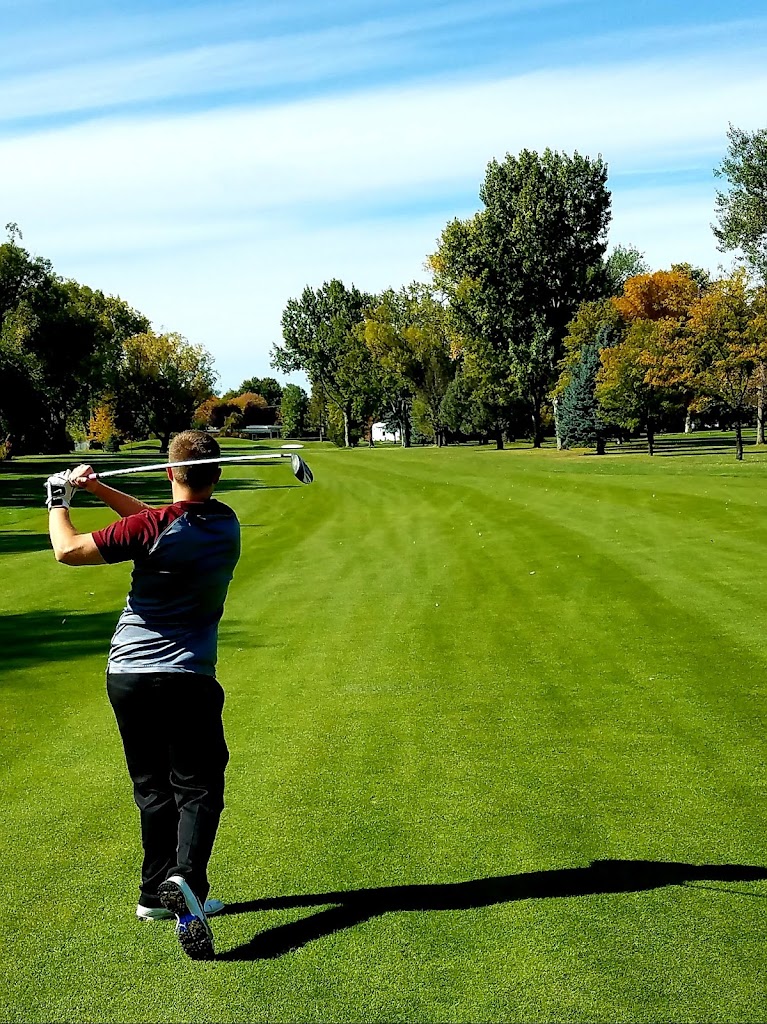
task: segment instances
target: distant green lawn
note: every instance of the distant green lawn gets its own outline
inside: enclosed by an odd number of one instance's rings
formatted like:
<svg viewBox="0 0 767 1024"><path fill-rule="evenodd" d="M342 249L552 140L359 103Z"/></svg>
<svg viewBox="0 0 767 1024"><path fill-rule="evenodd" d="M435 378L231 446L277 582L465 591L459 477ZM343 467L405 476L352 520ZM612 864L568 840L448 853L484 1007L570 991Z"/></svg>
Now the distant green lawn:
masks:
<svg viewBox="0 0 767 1024"><path fill-rule="evenodd" d="M243 552L221 633L220 664L231 753L227 805L212 866L214 893L234 903L232 915L214 920L219 961L205 964L185 960L167 924L140 925L134 918L139 854L137 818L103 681L106 647L126 590L129 566L74 569L57 565L48 549L41 479L73 458L29 460L0 470L0 579L3 941L2 1020L23 1022L562 1021L764 1021L767 956L767 643L764 626L767 453L748 448L744 464L734 462L731 438L695 435L648 458L636 444L603 458L527 449L306 449L317 482L301 488L284 465L226 467L220 496L234 506L243 524ZM167 487L158 474L129 478L124 488L160 503ZM111 513L85 502L72 516L85 531L108 523ZM131 465L135 452L101 462Z"/></svg>

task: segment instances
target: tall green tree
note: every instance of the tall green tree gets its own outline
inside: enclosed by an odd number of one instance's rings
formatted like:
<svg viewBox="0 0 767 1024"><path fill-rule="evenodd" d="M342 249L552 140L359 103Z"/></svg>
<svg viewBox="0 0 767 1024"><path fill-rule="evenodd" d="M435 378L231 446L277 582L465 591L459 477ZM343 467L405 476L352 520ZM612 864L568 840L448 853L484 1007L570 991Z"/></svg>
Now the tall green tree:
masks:
<svg viewBox="0 0 767 1024"><path fill-rule="evenodd" d="M335 279L315 290L307 286L299 299L289 299L282 317L283 344L273 346L271 360L273 367L287 373L300 370L306 373L313 387L317 387L336 408L343 421L343 440L346 447L352 444L353 427L365 414L379 385L371 356L357 329L372 301L372 297L353 286L348 288L339 280Z"/></svg>
<svg viewBox="0 0 767 1024"><path fill-rule="evenodd" d="M408 352L404 337L407 323L402 295L390 289L374 299L357 331L367 347L378 370L380 397L378 413L389 429L399 431L402 447L411 447L412 423L412 408L415 391L411 376L407 371L409 367ZM372 424L370 438L372 445Z"/></svg>
<svg viewBox="0 0 767 1024"><path fill-rule="evenodd" d="M481 443L486 443L488 436L495 431L496 423L493 409L486 405L465 372L463 362L459 361L456 373L448 387L442 402L442 418L450 431L471 438L479 438Z"/></svg>
<svg viewBox="0 0 767 1024"><path fill-rule="evenodd" d="M17 243L22 235L15 224L8 224L9 240L0 246L0 437L6 451L49 450L58 446L51 436L49 401L57 399L46 390L46 367L36 350L41 325L40 308L46 292L55 286L57 280L50 262L41 258L34 258ZM62 410L65 419L67 410Z"/></svg>
<svg viewBox="0 0 767 1024"><path fill-rule="evenodd" d="M767 127L750 133L730 124L728 131L729 144L726 156L714 174L728 183L726 189L717 192L716 201L717 224L713 228L721 251L739 251L750 270L758 279L767 296ZM765 444L765 404L767 392L767 365L761 361L758 370L757 399L757 444Z"/></svg>
<svg viewBox="0 0 767 1024"><path fill-rule="evenodd" d="M717 191L716 202L717 223L714 227L714 233L722 251L739 250L752 270L756 272L762 282L767 281L767 128L748 133L730 124L727 135L729 142L727 153L721 164L715 171L715 175L728 183L725 190Z"/></svg>
<svg viewBox="0 0 767 1024"><path fill-rule="evenodd" d="M452 336L448 311L433 289L421 283L415 282L397 292L386 291L369 312L361 328L362 335L373 357L381 366L386 384L386 395L390 403L394 396L391 392L396 390L399 397L414 397L422 411L419 418L422 430L433 437L438 446L445 442L446 427L441 408L447 389L455 374L455 361L452 355Z"/></svg>
<svg viewBox="0 0 767 1024"><path fill-rule="evenodd" d="M7 314L0 325L0 443L3 459L14 453L38 449L44 450L45 437L44 426L46 418L41 406L46 400L42 384L42 371L39 363L25 343L27 334L32 327L29 311L23 307Z"/></svg>
<svg viewBox="0 0 767 1024"><path fill-rule="evenodd" d="M167 451L171 433L189 428L196 409L212 394L216 380L211 354L200 345L193 345L177 333L158 334L148 331L125 339L119 371L118 386L115 390L115 411L118 429L127 437L144 437L153 432L161 441L161 451Z"/></svg>
<svg viewBox="0 0 767 1024"><path fill-rule="evenodd" d="M148 328L148 320L122 300L57 276L48 260L32 257L17 241L18 232L13 232L10 241L0 246L0 331L4 372L0 376L0 428L18 450L61 450L68 447L67 425L73 420L85 424L103 392L112 390L122 342L128 335Z"/></svg>
<svg viewBox="0 0 767 1024"><path fill-rule="evenodd" d="M281 413L280 413L284 437L299 437L305 433L307 425L309 406L309 397L302 387L288 382L282 390Z"/></svg>
<svg viewBox="0 0 767 1024"><path fill-rule="evenodd" d="M443 231L438 250L430 260L438 283L450 297L451 306L461 325L466 365L480 382L484 376L488 403L498 401L508 408L516 397L526 404L534 446L542 443L542 410L555 379L566 327L581 302L603 295L607 286L604 258L610 213L610 195L606 188L607 166L600 158L592 160L576 153L572 156L547 149L542 155L528 150L490 163L479 195L485 207L470 221L454 221Z"/></svg>
<svg viewBox="0 0 767 1024"><path fill-rule="evenodd" d="M447 225L441 236L438 251L428 259L438 286L448 298L449 308L455 322L457 338L456 349L462 363L463 393L471 393L476 410L480 409L488 416L488 430L495 436L497 448L503 449L504 437L512 418L512 411L520 392L513 370L513 359L510 345L499 329L498 318L491 315L492 294L487 280L483 291L483 267L488 258L485 241L485 219L481 213L466 221L456 219Z"/></svg>
<svg viewBox="0 0 767 1024"><path fill-rule="evenodd" d="M0 320L8 313L14 310L23 299L30 300L31 296L48 285L55 277L52 265L49 261L39 257L34 257L17 243L14 232L7 243L0 244Z"/></svg>

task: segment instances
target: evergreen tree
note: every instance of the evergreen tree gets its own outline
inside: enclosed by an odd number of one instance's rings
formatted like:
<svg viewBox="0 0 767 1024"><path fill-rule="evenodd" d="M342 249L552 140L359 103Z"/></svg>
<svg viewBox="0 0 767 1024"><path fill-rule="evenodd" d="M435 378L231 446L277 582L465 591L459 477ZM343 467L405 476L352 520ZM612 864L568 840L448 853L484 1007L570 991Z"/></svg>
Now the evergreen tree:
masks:
<svg viewBox="0 0 767 1024"><path fill-rule="evenodd" d="M579 361L572 367L569 383L564 391L559 409L559 428L563 448L581 447L602 448L604 443L595 394L596 379L600 366L599 349L596 344L590 344L582 350Z"/></svg>
<svg viewBox="0 0 767 1024"><path fill-rule="evenodd" d="M571 366L569 380L563 392L558 412L560 436L563 448L583 447L596 448L598 454L604 454L605 438L605 426L599 415L599 406L596 396L597 376L601 365L600 354L602 349L612 347L619 339L619 332L609 324L600 327L594 340L584 345L576 362Z"/></svg>

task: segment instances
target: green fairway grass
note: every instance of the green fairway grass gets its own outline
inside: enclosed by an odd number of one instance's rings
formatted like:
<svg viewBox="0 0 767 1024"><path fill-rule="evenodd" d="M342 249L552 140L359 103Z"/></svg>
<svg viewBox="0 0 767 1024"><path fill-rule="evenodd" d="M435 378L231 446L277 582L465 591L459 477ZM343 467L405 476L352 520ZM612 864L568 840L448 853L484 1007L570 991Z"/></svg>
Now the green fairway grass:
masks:
<svg viewBox="0 0 767 1024"><path fill-rule="evenodd" d="M763 624L767 453L749 447L741 465L717 434L660 442L652 460L633 443L599 457L513 447L345 450L310 444L303 453L316 476L313 487L298 486L285 463L227 466L218 495L235 508L243 526L243 550L220 633L219 676L227 693L225 719L231 755L226 806L212 865L213 893L234 905L213 923L219 959L207 964L185 959L167 923L141 924L134 919L140 858L137 814L104 684L105 651L127 589L129 565L70 569L55 562L47 541L42 482L49 472L75 464L72 456L19 460L0 470L0 574L3 962L0 1019L17 1022L464 1022L742 1022L765 1020L767 949L767 646ZM114 482L147 501L168 501L164 476L154 473ZM106 525L110 512L83 496L72 518L82 531ZM103 467L158 461L157 446L96 458Z"/></svg>

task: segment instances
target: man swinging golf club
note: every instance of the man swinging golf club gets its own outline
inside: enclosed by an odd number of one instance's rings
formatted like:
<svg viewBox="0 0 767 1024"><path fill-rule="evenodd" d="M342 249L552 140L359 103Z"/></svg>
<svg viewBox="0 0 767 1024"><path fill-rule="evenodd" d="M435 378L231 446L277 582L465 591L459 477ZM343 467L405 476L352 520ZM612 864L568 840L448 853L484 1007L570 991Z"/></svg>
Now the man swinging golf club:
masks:
<svg viewBox="0 0 767 1024"><path fill-rule="evenodd" d="M229 757L222 726L223 691L215 676L218 624L240 551L240 527L234 511L211 497L222 470L211 462L167 469L173 499L170 505L157 509L101 483L87 464L47 479L50 536L57 560L73 566L134 561L131 589L111 642L107 670L107 690L119 728L140 817L144 855L137 917L148 920L177 916L176 932L184 953L197 960L213 957L213 938L207 917L223 909L223 902L209 898L208 865L223 805L224 773ZM85 488L116 511L122 519L92 534L80 534L70 522L69 507L74 488ZM174 437L168 454L172 463L220 457L218 442L204 432L187 431Z"/></svg>

